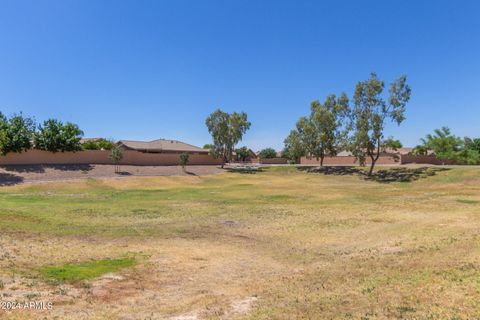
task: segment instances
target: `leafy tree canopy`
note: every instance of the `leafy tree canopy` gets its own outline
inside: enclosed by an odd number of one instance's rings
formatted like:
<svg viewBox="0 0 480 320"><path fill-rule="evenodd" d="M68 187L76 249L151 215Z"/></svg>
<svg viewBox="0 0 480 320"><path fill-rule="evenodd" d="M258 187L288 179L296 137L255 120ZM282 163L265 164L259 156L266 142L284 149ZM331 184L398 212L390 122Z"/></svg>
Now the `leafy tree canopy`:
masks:
<svg viewBox="0 0 480 320"><path fill-rule="evenodd" d="M423 156L428 155L428 149L423 145L418 145L413 148L413 150L409 153L412 155L418 155L416 156L425 155Z"/></svg>
<svg viewBox="0 0 480 320"><path fill-rule="evenodd" d="M463 147L463 143L462 139L452 134L450 129L447 127L443 127L440 129L436 129L433 134L429 134L424 138L422 140L423 146L428 150L432 150L438 158L443 159L448 159L453 160L457 158L459 153Z"/></svg>
<svg viewBox="0 0 480 320"><path fill-rule="evenodd" d="M250 152L248 147L244 146L243 147L235 149L236 156L238 161L244 161L250 156Z"/></svg>
<svg viewBox="0 0 480 320"><path fill-rule="evenodd" d="M433 134L428 134L422 141L423 145L421 146L426 150L432 150L435 155L440 159L447 160L453 160L459 163L470 164L480 164L480 139L473 139L467 137L463 139L457 136L453 135L448 127L443 127L440 129L436 129Z"/></svg>
<svg viewBox="0 0 480 320"><path fill-rule="evenodd" d="M298 162L301 157L306 155L305 154L305 148L303 144L301 139L300 134L297 130L292 130L285 140L284 139L284 144L285 146L283 151L283 155L290 160L296 162Z"/></svg>
<svg viewBox="0 0 480 320"><path fill-rule="evenodd" d="M337 98L333 93L327 97L323 104L316 100L311 103L311 112L309 117L302 117L297 121L296 128L286 141L292 145L293 141L295 144L295 157L299 154L304 154L315 157L320 160L320 165L323 165L323 160L326 155L336 155L338 149L345 145L346 137L348 130L348 125L346 121L350 112L349 107L349 100L345 93Z"/></svg>
<svg viewBox="0 0 480 320"><path fill-rule="evenodd" d="M64 124L60 121L55 119L49 119L39 126L39 130L35 136L35 146L37 149L55 152L78 151L83 149L80 142L83 133L78 126L72 123L68 122Z"/></svg>
<svg viewBox="0 0 480 320"><path fill-rule="evenodd" d="M390 137L384 141L384 147L390 149L395 150L395 151L403 147L402 142L401 144L400 140L396 140L392 137Z"/></svg>
<svg viewBox="0 0 480 320"><path fill-rule="evenodd" d="M266 159L275 158L276 156L276 151L272 148L266 148L262 150L258 153L259 158L262 159Z"/></svg>
<svg viewBox="0 0 480 320"><path fill-rule="evenodd" d="M213 145L210 151L214 157L222 159L222 166L227 161L231 160L234 147L242 138L246 131L250 128L251 124L247 119L247 114L243 112L238 113L234 112L230 114L218 109L208 116L206 120L206 125L210 134L212 135L213 141Z"/></svg>
<svg viewBox="0 0 480 320"><path fill-rule="evenodd" d="M103 138L98 138L100 139L94 139L88 140L82 143L81 147L85 150L111 150L114 146L114 142Z"/></svg>
<svg viewBox="0 0 480 320"><path fill-rule="evenodd" d="M465 137L464 140L465 148L470 150L474 150L480 152L480 138L473 138Z"/></svg>
<svg viewBox="0 0 480 320"><path fill-rule="evenodd" d="M8 119L0 112L0 152L3 156L10 152L21 152L31 148L35 130L35 124L34 120L21 114L15 115Z"/></svg>
<svg viewBox="0 0 480 320"><path fill-rule="evenodd" d="M354 130L353 136L351 139L350 149L363 166L368 156L371 160L371 165L369 173L371 175L376 162L379 157L381 152L385 147L384 128L387 121L393 121L399 125L405 120L405 108L411 96L411 90L407 83L407 76L401 76L390 85L389 94L387 101L383 98L384 85L384 81L380 80L375 73L372 73L369 79L359 82L356 86L353 100L354 104L352 112L352 126Z"/></svg>

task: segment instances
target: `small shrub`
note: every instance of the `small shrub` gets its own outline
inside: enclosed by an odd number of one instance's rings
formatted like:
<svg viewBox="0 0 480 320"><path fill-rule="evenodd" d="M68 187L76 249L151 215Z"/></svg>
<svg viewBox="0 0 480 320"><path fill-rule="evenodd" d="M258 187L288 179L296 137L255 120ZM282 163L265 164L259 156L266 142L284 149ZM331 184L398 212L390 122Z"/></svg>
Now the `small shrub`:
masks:
<svg viewBox="0 0 480 320"><path fill-rule="evenodd" d="M111 153L109 157L112 162L114 163L115 169L115 173L118 173L119 171L119 163L123 157L123 149L120 147L116 145L115 145L111 151Z"/></svg>
<svg viewBox="0 0 480 320"><path fill-rule="evenodd" d="M186 152L184 152L180 154L180 164L182 167L183 171L186 171L186 167L188 163L189 159L189 154Z"/></svg>

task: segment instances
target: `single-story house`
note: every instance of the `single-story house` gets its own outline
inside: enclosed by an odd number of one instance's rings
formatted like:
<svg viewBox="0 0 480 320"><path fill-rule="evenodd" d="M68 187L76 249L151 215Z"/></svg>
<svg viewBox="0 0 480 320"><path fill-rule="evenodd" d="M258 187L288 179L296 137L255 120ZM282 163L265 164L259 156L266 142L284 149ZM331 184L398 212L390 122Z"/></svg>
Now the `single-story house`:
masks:
<svg viewBox="0 0 480 320"><path fill-rule="evenodd" d="M126 150L132 150L145 153L160 153L179 154L185 152L192 154L208 154L209 150L205 149L189 144L179 141L175 140L161 139L150 141L144 141L122 140L118 141L116 144Z"/></svg>

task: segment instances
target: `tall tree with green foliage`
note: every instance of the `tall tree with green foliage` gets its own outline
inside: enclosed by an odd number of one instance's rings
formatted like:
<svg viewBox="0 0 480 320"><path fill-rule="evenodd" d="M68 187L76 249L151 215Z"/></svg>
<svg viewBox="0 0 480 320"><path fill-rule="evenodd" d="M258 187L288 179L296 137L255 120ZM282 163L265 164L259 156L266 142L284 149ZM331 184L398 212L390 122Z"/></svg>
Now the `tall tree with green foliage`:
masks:
<svg viewBox="0 0 480 320"><path fill-rule="evenodd" d="M431 150L439 160L451 160L457 163L475 165L480 164L480 139L474 139L467 137L463 139L451 133L451 130L447 127L443 127L435 130L433 134L428 134L425 138L421 139L423 145L415 147L418 148L420 147L424 150Z"/></svg>
<svg viewBox="0 0 480 320"><path fill-rule="evenodd" d="M344 126L349 112L349 102L348 97L344 94L337 98L334 94L328 96L323 104L318 101L314 101L311 106L311 117L317 137L317 146L314 150L313 155L318 159L320 159L320 166L323 166L323 162L326 155L335 156L338 150L343 143L347 132L347 127Z"/></svg>
<svg viewBox="0 0 480 320"><path fill-rule="evenodd" d="M337 150L343 146L348 130L347 117L349 113L349 101L347 95L343 94L337 98L336 95L333 94L328 96L323 104L316 100L311 103L311 112L309 117L301 117L297 122L295 133L301 142L303 149L308 156L313 156L320 161L320 166L323 166L324 157L328 155L333 156L337 154Z"/></svg>
<svg viewBox="0 0 480 320"><path fill-rule="evenodd" d="M480 164L480 153L478 150L472 149L468 147L465 145L463 149L458 153L458 159L457 161L464 164L472 165L476 165Z"/></svg>
<svg viewBox="0 0 480 320"><path fill-rule="evenodd" d="M472 150L474 150L480 153L480 138L472 138L466 137L465 136L464 141L465 148Z"/></svg>
<svg viewBox="0 0 480 320"><path fill-rule="evenodd" d="M284 141L284 146L283 155L291 161L296 163L299 162L300 158L305 155L305 149L303 144L301 140L300 134L296 129L291 131L290 133Z"/></svg>
<svg viewBox="0 0 480 320"><path fill-rule="evenodd" d="M317 133L315 130L315 127L311 118L303 116L304 117L300 117L296 124L296 132L298 132L298 136L301 144L304 150L306 156L310 157L318 154Z"/></svg>
<svg viewBox="0 0 480 320"><path fill-rule="evenodd" d="M76 124L68 122L64 124L60 121L55 119L49 119L39 126L39 130L35 136L35 148L42 150L53 152L79 151L83 149L80 142L83 133Z"/></svg>
<svg viewBox="0 0 480 320"><path fill-rule="evenodd" d="M453 135L448 127L443 127L440 129L436 129L433 134L428 134L423 140L422 138L423 147L428 150L432 150L436 157L442 160L451 160L463 164L469 164L473 165L480 164L480 139L472 139L467 137L463 139L457 136Z"/></svg>
<svg viewBox="0 0 480 320"><path fill-rule="evenodd" d="M276 155L276 151L272 148L266 148L262 150L258 153L258 155L260 159L268 159L275 158L277 154Z"/></svg>
<svg viewBox="0 0 480 320"><path fill-rule="evenodd" d="M423 146L428 150L432 150L437 158L444 160L458 160L458 153L462 150L463 146L463 142L461 138L453 135L448 127L443 127L440 129L435 129L433 134L429 134L424 138L421 139Z"/></svg>
<svg viewBox="0 0 480 320"><path fill-rule="evenodd" d="M411 96L411 90L407 82L406 76L401 76L390 85L388 101L385 101L382 95L384 90L384 81L380 80L375 73L372 73L369 79L359 82L356 86L353 100L354 104L352 112L352 126L355 130L351 141L350 149L362 166L365 165L366 157L370 158L371 164L368 174L371 175L382 150L385 148L384 129L387 121L392 121L399 125L405 120L405 108Z"/></svg>
<svg viewBox="0 0 480 320"><path fill-rule="evenodd" d="M15 115L8 119L0 112L0 152L3 156L10 152L22 152L31 149L35 130L35 124L34 120L21 114Z"/></svg>
<svg viewBox="0 0 480 320"><path fill-rule="evenodd" d="M216 158L222 158L222 169L226 161L231 161L234 147L242 138L246 131L250 128L251 124L247 118L247 114L243 112L238 113L234 112L230 114L218 109L208 116L206 120L206 125L210 134L212 135L213 141L213 145L209 152Z"/></svg>

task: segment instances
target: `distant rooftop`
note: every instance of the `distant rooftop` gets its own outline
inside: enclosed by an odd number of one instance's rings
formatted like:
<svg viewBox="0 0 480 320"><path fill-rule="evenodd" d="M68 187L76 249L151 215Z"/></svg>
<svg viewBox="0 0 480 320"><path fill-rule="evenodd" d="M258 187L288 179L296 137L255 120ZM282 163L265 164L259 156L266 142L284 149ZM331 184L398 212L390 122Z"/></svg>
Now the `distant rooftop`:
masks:
<svg viewBox="0 0 480 320"><path fill-rule="evenodd" d="M175 140L163 139L159 139L151 141L144 141L122 140L118 141L117 143L125 148L139 151L150 152L162 152L166 151L183 152L195 152L208 153L209 151L196 146L179 141Z"/></svg>

